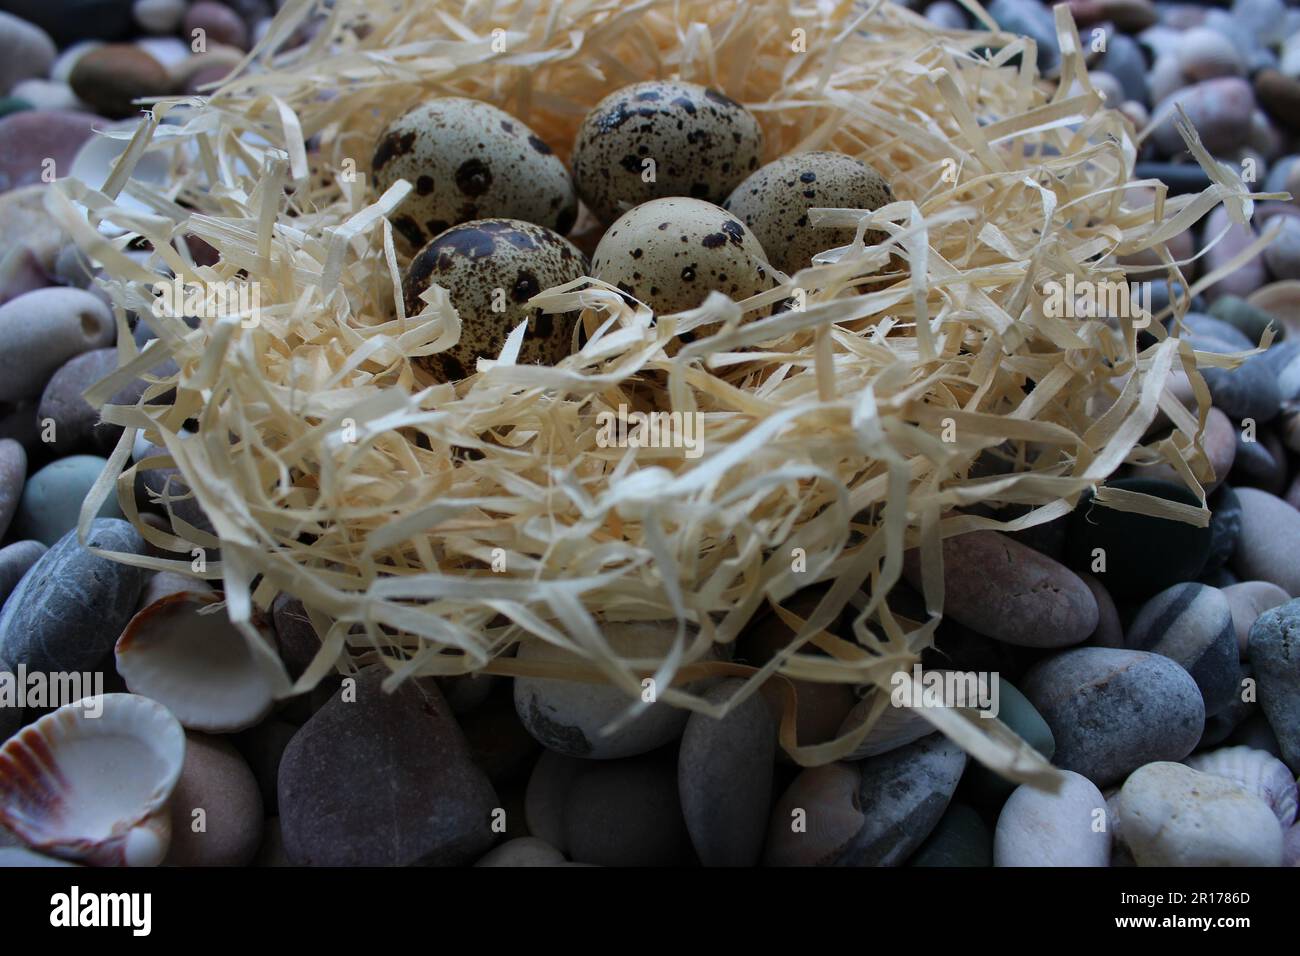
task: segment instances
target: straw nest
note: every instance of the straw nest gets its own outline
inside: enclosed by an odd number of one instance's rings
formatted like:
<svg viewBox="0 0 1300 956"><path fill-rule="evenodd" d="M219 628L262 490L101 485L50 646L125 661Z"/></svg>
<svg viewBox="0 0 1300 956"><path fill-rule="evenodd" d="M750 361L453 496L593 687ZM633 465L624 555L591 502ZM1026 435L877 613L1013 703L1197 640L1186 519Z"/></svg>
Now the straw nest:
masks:
<svg viewBox="0 0 1300 956"><path fill-rule="evenodd" d="M1230 169L1210 159L1183 120L1184 135L1215 181L1203 195L1138 200L1132 179L1137 133L1089 86L1078 34L1063 7L1056 14L1063 55L1059 83L1038 77L1033 41L1002 33L974 2L966 4L989 31L944 32L894 3L703 0L572 0L460 3L425 0L289 0L260 44L211 96L167 99L152 105L102 191L71 180L50 191L49 208L104 271L102 282L117 304L121 369L87 394L98 405L140 374L153 383L136 407L105 406L103 418L128 427L82 517L112 492L150 543L176 559L117 555L133 564L190 571L195 547L207 550L206 577L221 580L230 617L257 643L250 620L282 590L302 599L323 642L319 656L295 685L279 672L280 695L305 691L328 672L383 658L400 678L485 671L613 682L627 689L631 717L647 675L669 704L720 713L683 686L700 675L741 674L783 703L782 744L803 765L850 754L869 725L827 744L796 746L792 678L883 688L930 643L942 604L939 540L978 528L1022 528L1062 515L1126 461L1169 460L1202 499L1201 509L1103 492L1100 503L1205 523L1200 432L1209 401L1195 364L1236 365L1241 356L1201 355L1161 330L1141 349L1130 317L1050 318L1043 307L1045 281L1121 279L1115 258L1153 249L1156 275L1182 278L1163 243L1221 203L1244 222L1252 197ZM755 111L766 135L766 161L793 150L834 149L864 158L888 178L898 200L877 211L826 210L813 219L858 227L858 240L771 292L737 304L718 294L690 313L657 317L593 280L544 291L536 301L557 312L583 306L586 346L553 368L516 366L508 349L457 386L423 383L410 360L449 347L461 327L444 294L417 315L404 315L399 276L407 258L386 217L409 186L376 197L366 184L369 156L385 122L428 95L479 96L521 117L565 157L584 112L611 89L653 77L678 77L715 86ZM983 761L1014 778L1052 786L1054 771L1000 723L960 710L926 709L925 716ZM704 450L599 447L596 420L619 405L704 414ZM807 618L775 609L799 634L761 670L718 660L755 614L817 581L831 586ZM153 284L172 274L188 284L256 283L260 311L199 322L151 312ZM169 533L141 521L132 493L135 470L174 464L211 522L215 537L173 514ZM602 621L672 618L676 633L654 660L624 660L602 637ZM904 548L922 547L928 620L899 617L882 601L898 578ZM522 663L508 653L517 641L545 641L573 650L582 664ZM155 150L172 163L162 187L132 178L139 157ZM1191 375L1201 411L1186 411L1167 386L1179 367ZM130 311L157 331L158 343L141 353L127 330ZM795 286L807 290L806 309L757 318ZM195 266L185 237L204 240L220 254L215 266ZM1151 449L1140 444L1161 411L1177 429ZM1025 513L1010 525L969 512L1010 503ZM169 454L130 462L138 430ZM852 634L823 630L852 601ZM308 21L318 26L308 45L280 49ZM118 207L124 193L146 204L148 213ZM861 243L867 229L887 235L878 246ZM714 326L678 349L679 334Z"/></svg>

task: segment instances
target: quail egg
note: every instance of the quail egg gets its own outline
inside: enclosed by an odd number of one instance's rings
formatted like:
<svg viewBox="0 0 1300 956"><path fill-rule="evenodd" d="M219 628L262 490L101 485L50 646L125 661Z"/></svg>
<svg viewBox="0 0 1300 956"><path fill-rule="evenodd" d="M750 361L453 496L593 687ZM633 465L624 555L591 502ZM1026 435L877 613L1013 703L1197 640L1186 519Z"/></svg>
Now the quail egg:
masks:
<svg viewBox="0 0 1300 956"><path fill-rule="evenodd" d="M723 205L746 224L772 256L771 264L789 275L811 264L813 254L850 243L856 230L842 227L816 228L809 223L808 209L818 207L875 210L893 201L890 185L873 167L846 155L832 152L807 152L786 156L760 168L741 183ZM865 241L870 245L885 240L884 232L868 231Z"/></svg>
<svg viewBox="0 0 1300 956"><path fill-rule="evenodd" d="M400 179L406 179L414 188L392 214L392 225L417 248L452 226L476 219L510 216L567 234L576 217L577 202L572 180L562 162L529 127L503 111L479 100L451 97L428 100L393 121L382 134L371 163L376 191L382 193Z"/></svg>
<svg viewBox="0 0 1300 956"><path fill-rule="evenodd" d="M684 197L657 199L635 207L617 220L603 236L593 255L592 276L610 283L663 315L697 307L713 289L740 301L772 287L775 283L762 246L740 220L721 208L706 201Z"/></svg>
<svg viewBox="0 0 1300 956"><path fill-rule="evenodd" d="M602 99L585 119L575 142L572 161L576 186L582 199L601 222L609 223L631 207L661 197L686 196L720 204L746 175L759 167L763 136L754 114L718 91L692 83L669 81L648 81L625 87Z"/></svg>
<svg viewBox="0 0 1300 956"><path fill-rule="evenodd" d="M524 221L498 218L467 222L445 231L424 246L409 264L404 277L403 292L407 314L414 314L425 308L419 297L433 282L446 289L463 325L459 342L446 352L414 359L415 363L441 381L455 381L474 374L477 357L496 358L512 330L526 318L529 325L517 360L522 364L554 364L570 353L572 332L579 313L549 314L526 304L538 292L588 274L587 259L577 248L553 230Z"/></svg>

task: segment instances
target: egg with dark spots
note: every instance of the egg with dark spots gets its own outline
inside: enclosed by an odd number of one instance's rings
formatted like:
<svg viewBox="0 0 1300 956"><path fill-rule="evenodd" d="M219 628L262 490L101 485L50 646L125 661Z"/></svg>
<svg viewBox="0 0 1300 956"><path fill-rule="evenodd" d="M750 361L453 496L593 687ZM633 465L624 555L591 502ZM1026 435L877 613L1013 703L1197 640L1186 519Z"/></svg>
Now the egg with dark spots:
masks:
<svg viewBox="0 0 1300 956"><path fill-rule="evenodd" d="M852 228L812 226L807 211L813 207L858 209L874 211L893 201L892 189L882 175L869 165L841 153L816 151L788 155L762 167L740 183L727 200L724 207L741 219L772 255L771 264L789 275L811 265L814 254L851 243L856 230ZM887 237L882 231L870 230L865 237L867 244L877 244Z"/></svg>
<svg viewBox="0 0 1300 956"><path fill-rule="evenodd" d="M755 236L734 216L709 202L685 197L657 199L638 206L623 215L606 231L594 253L591 274L650 306L658 315L679 312L699 306L713 289L739 301L774 287L775 281L765 253Z"/></svg>
<svg viewBox="0 0 1300 956"><path fill-rule="evenodd" d="M567 169L546 143L524 123L490 104L467 98L448 97L428 100L393 121L383 132L372 158L372 175L376 190L380 195L400 179L408 180L414 188L389 217L395 229L417 248L452 226L476 219L506 217L527 221L567 234L577 214L577 195Z"/></svg>
<svg viewBox="0 0 1300 956"><path fill-rule="evenodd" d="M607 96L587 115L576 139L572 159L575 184L583 201L597 218L608 224L630 208L657 198L683 195L720 204L746 176L760 167L763 137L754 114L718 91L692 83L660 80L633 84Z"/></svg>
<svg viewBox="0 0 1300 956"><path fill-rule="evenodd" d="M571 243L553 230L521 220L494 218L463 223L445 231L426 244L411 261L404 276L403 293L407 315L416 314L426 308L419 296L435 283L448 291L452 305L458 310L462 325L460 341L446 352L414 359L416 364L440 381L457 381L475 373L477 358L496 359L510 334L525 319L529 323L517 361L521 364L554 364L570 353L573 332L579 313L549 314L526 304L537 293L588 274L588 259Z"/></svg>

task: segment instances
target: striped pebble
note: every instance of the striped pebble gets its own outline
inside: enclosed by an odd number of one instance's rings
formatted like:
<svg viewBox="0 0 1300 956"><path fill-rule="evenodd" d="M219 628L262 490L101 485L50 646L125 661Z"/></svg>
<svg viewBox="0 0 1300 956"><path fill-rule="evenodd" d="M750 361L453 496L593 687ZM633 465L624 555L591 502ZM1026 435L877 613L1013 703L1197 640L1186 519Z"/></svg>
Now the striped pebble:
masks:
<svg viewBox="0 0 1300 956"><path fill-rule="evenodd" d="M1126 639L1127 648L1157 653L1176 661L1190 673L1203 694L1207 715L1216 713L1232 703L1236 691L1239 655L1230 602L1218 588L1194 582L1173 585L1149 599L1141 608L1130 626Z"/></svg>

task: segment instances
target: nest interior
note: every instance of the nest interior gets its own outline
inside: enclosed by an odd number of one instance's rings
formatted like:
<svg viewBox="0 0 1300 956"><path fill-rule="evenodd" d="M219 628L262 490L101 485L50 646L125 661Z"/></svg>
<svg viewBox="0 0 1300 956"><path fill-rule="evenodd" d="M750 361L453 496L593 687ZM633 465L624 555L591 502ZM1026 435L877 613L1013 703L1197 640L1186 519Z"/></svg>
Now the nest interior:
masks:
<svg viewBox="0 0 1300 956"><path fill-rule="evenodd" d="M939 540L978 528L1021 528L1061 516L1125 462L1169 460L1201 499L1200 509L1102 492L1097 502L1204 523L1207 462L1198 445L1209 398L1195 365L1233 366L1242 356L1200 355L1153 323L1143 346L1132 315L1051 318L1043 307L1045 281L1123 279L1117 257L1148 254L1151 275L1183 281L1163 243L1222 202L1239 222L1251 214L1251 193L1183 131L1214 182L1203 195L1166 197L1163 185L1132 179L1138 132L1090 86L1075 25L1060 8L1061 82L1038 76L1033 41L1000 32L977 3L965 4L988 30L947 33L894 3L691 0L520 0L467 4L417 0L291 0L241 66L208 95L154 103L102 190L71 180L50 191L49 208L100 266L119 315L121 368L87 394L98 405L140 374L152 383L136 406L103 408L126 432L82 516L113 491L147 540L176 559L117 556L140 565L190 571L195 547L214 552L203 573L222 582L229 615L256 641L251 619L282 590L302 599L323 641L320 654L296 684L279 674L281 694L303 692L331 670L383 659L393 678L478 671L609 681L629 690L629 716L639 709L642 676L653 675L666 703L721 714L683 685L701 674L734 673L783 700L782 744L800 764L824 763L853 751L869 724L827 744L797 745L793 678L883 688L930 643L943 603ZM407 256L387 217L407 186L377 197L368 185L368 160L386 122L429 95L476 96L521 117L566 159L583 114L605 94L632 82L665 76L710 84L753 110L765 132L765 162L789 152L829 148L862 158L886 175L897 201L875 211L823 210L814 221L858 227L858 239L771 292L738 304L718 294L688 313L661 317L588 279L543 292L536 302L557 312L582 307L586 345L553 368L515 365L510 347L458 385L424 382L410 360L449 347L461 325L445 294L436 292L419 315L404 314L400 278ZM936 707L925 715L979 759L1016 779L1050 783L1051 768L999 722ZM703 417L703 450L600 447L599 414L644 405ZM760 669L716 659L757 613L817 581L830 586L807 617L776 608L797 634ZM153 311L153 284L172 276L200 286L256 284L256 311L193 322ZM170 531L143 523L133 497L136 470L175 465L213 530L184 521L166 500ZM600 625L609 620L670 620L663 652L650 660L628 660L608 644ZM904 548L921 547L927 618L896 615L883 599L899 578ZM507 652L518 641L546 641L574 652L573 663L520 662ZM172 171L161 185L135 177L140 157L162 154ZM1191 379L1200 410L1186 410L1168 386L1180 368ZM131 312L156 330L158 341L140 353L127 330ZM766 314L796 286L807 291L804 309ZM1173 436L1142 446L1158 413L1174 424ZM131 463L137 432L167 453ZM196 265L193 238L217 252L215 265ZM825 630L849 606L852 634ZM987 515L1008 504L1023 513L1011 523ZM287 42L309 23L316 32L304 46Z"/></svg>

